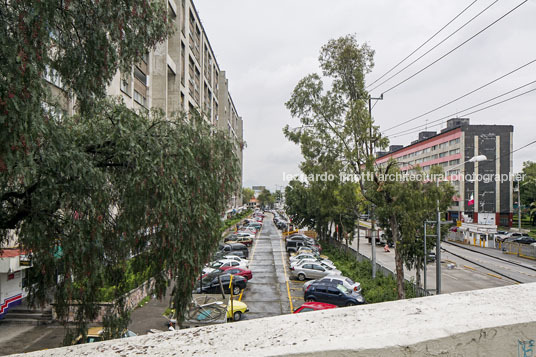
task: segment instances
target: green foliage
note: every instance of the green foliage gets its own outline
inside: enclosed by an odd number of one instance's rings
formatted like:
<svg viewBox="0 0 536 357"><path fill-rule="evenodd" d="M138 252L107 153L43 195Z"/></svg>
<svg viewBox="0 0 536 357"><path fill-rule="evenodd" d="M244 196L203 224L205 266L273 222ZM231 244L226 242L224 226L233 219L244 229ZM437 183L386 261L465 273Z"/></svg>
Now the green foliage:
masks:
<svg viewBox="0 0 536 357"><path fill-rule="evenodd" d="M69 331L67 337L85 333L88 324L98 313L97 303L104 296L115 301L116 313L104 318L107 336L118 336L128 323L129 315L121 295L150 276L156 279L155 294L163 297L170 276L176 280L172 298L181 313L191 297L192 282L220 239L221 215L237 185L238 166L232 143L225 133L217 131L196 113L165 116L156 111L135 113L119 103L105 99L107 85L120 68L128 70L170 33L171 26L167 20L167 3L159 1L76 1L61 3L47 0L37 2L13 1L0 3L1 34L0 41L0 158L0 245L6 239L8 232L16 232L22 248L32 252L34 276L30 282L29 298L32 303L45 303L52 292L60 320L67 317L69 303L75 298L81 301L75 312L77 331ZM68 96L74 100L76 115L71 116L63 110ZM56 82L65 92L44 81L43 77L60 79ZM137 258L131 266L126 263L134 254Z"/></svg>
<svg viewBox="0 0 536 357"><path fill-rule="evenodd" d="M229 228L234 226L240 222L245 218L251 215L253 211L250 209L247 210L235 215L232 217L224 221L223 228L222 226L222 231L224 231Z"/></svg>
<svg viewBox="0 0 536 357"><path fill-rule="evenodd" d="M245 187L243 189L242 187L242 192L243 204L247 204L254 196L254 192L253 189Z"/></svg>
<svg viewBox="0 0 536 357"><path fill-rule="evenodd" d="M359 262L352 256L347 254L343 251L331 245L325 244L323 254L328 256L342 273L344 275L361 284L363 296L368 303L375 303L395 300L398 298L395 278L391 276L386 276L378 272L376 279L372 279L372 265L370 261L366 260ZM405 290L406 294L406 298L410 298L415 297L415 293L409 283L406 283Z"/></svg>
<svg viewBox="0 0 536 357"><path fill-rule="evenodd" d="M259 203L262 207L266 206L270 206L274 204L275 202L275 198L271 193L269 190L265 189L258 195L257 199Z"/></svg>

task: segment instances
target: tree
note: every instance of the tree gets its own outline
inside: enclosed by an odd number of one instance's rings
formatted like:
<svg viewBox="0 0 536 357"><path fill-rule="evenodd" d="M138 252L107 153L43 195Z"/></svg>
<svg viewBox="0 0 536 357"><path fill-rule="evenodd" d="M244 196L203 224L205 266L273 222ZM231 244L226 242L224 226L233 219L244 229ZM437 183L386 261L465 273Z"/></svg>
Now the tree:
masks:
<svg viewBox="0 0 536 357"><path fill-rule="evenodd" d="M401 204L403 190L399 190L399 183L389 177L398 170L396 162L391 161L384 165L376 165L376 151L384 150L388 144L388 139L382 136L365 106L369 96L365 89L364 76L372 70L374 52L367 44L359 45L355 37L350 35L330 41L321 48L319 59L322 75L329 78L332 87L324 91L324 82L319 74L311 74L299 81L286 105L292 116L299 119L302 126L292 130L288 126L283 130L287 138L300 145L304 157L318 158L326 155L334 158L342 164L341 172L355 175L359 184L361 196L368 201L381 209L385 224L389 229L396 246L395 256L398 298L404 298L403 244L401 230L405 227L399 223L400 215L404 214Z"/></svg>
<svg viewBox="0 0 536 357"><path fill-rule="evenodd" d="M247 204L254 196L254 192L252 189L245 187L242 189L243 204Z"/></svg>
<svg viewBox="0 0 536 357"><path fill-rule="evenodd" d="M104 288L111 290L115 305L105 318L108 336L119 336L129 321L123 297L129 284L126 273L129 264L134 272L156 279L155 292L160 298L164 295L170 276L176 280L172 299L180 315L190 299L194 280L219 240L220 216L237 185L238 166L232 143L224 132L215 131L198 113L165 117L158 111L135 113L116 101L105 99L106 87L119 68L128 68L169 34L166 3L134 0L129 2L81 1L59 3L52 1L29 2L13 1L0 3L1 30L0 41L0 122L4 128L0 133L0 247L9 231L17 233L21 247L32 254L33 278L29 285L30 303L44 304L52 293L59 318L66 320L70 311L69 303L76 299L79 303L74 312L78 330L67 334L67 338L87 331L87 324L96 317ZM70 116L62 111L61 96L53 95L42 76L57 76L69 96L76 100L76 115Z"/></svg>
<svg viewBox="0 0 536 357"><path fill-rule="evenodd" d="M275 199L271 193L268 189L263 189L263 191L258 195L257 199L260 205L263 206L269 206L273 205L274 202L275 204Z"/></svg>

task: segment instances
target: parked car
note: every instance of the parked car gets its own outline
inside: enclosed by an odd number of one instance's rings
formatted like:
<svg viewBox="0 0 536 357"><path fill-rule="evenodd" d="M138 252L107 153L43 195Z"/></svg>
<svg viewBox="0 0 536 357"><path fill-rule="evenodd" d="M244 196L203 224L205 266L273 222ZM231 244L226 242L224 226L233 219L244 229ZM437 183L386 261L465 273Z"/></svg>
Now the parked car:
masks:
<svg viewBox="0 0 536 357"><path fill-rule="evenodd" d="M235 260L239 262L243 262L244 265L245 263L245 266L249 266L249 261L238 256L234 255L228 255L224 256L220 259L230 259Z"/></svg>
<svg viewBox="0 0 536 357"><path fill-rule="evenodd" d="M303 287L304 293L310 285L317 282L320 283L335 285L342 285L349 290L357 293L361 293L361 287L360 283L356 282L349 278L344 276L330 275L325 277L317 280L312 280L304 283Z"/></svg>
<svg viewBox="0 0 536 357"><path fill-rule="evenodd" d="M510 232L505 235L497 236L498 235L495 236L497 241L501 242L505 242L511 241L518 238L524 237L528 237L528 234L526 233L514 232Z"/></svg>
<svg viewBox="0 0 536 357"><path fill-rule="evenodd" d="M231 255L234 257L238 257L243 260L247 261L246 256L247 250L244 254L244 251L240 250L235 250L231 252L226 251L222 250L218 250L213 256L213 260L225 259L229 259L231 258L226 258L226 256Z"/></svg>
<svg viewBox="0 0 536 357"><path fill-rule="evenodd" d="M233 318L234 321L240 321L242 317L243 314L249 311L247 305L243 302L233 299L232 309L230 301L227 307L227 319L229 319Z"/></svg>
<svg viewBox="0 0 536 357"><path fill-rule="evenodd" d="M244 258L248 258L249 254L248 249L244 244L238 243L232 243L228 244L220 244L219 249L220 251L224 251L227 254L238 255L236 251L242 251L244 255Z"/></svg>
<svg viewBox="0 0 536 357"><path fill-rule="evenodd" d="M328 303L339 306L352 306L366 303L362 295L353 292L349 290L342 285L331 285L318 282L310 285L309 286L304 295L305 302L321 302Z"/></svg>
<svg viewBox="0 0 536 357"><path fill-rule="evenodd" d="M242 231L237 232L237 237L244 237L255 238L255 234L252 232Z"/></svg>
<svg viewBox="0 0 536 357"><path fill-rule="evenodd" d="M236 237L229 240L225 241L225 243L241 243L249 247L250 246L253 244L253 239L250 237Z"/></svg>
<svg viewBox="0 0 536 357"><path fill-rule="evenodd" d="M323 267L327 269L336 269L336 266L331 262L327 262L324 260L316 258L312 259L303 259L299 261L291 263L289 267L293 267L300 266L307 263L312 263L319 264Z"/></svg>
<svg viewBox="0 0 536 357"><path fill-rule="evenodd" d="M533 238L528 236L522 236L524 237L517 238L512 241L513 243L526 244L531 244L536 243L536 239Z"/></svg>
<svg viewBox="0 0 536 357"><path fill-rule="evenodd" d="M305 302L305 303L295 310L293 313L299 313L313 311L324 310L328 309L337 308L337 306L332 304L325 303L319 302Z"/></svg>
<svg viewBox="0 0 536 357"><path fill-rule="evenodd" d="M225 293L230 293L229 287L231 274L224 272L219 271L209 274L204 277L199 281L195 290L193 291L196 293L220 293L222 286ZM232 286L234 296L235 295L239 295L241 291L247 287L247 278L240 276L234 276ZM221 287L220 284L220 278L221 280Z"/></svg>
<svg viewBox="0 0 536 357"><path fill-rule="evenodd" d="M220 267L219 269L229 274L241 276L245 277L248 281L252 279L253 276L251 270L247 269L243 267L231 266L233 267L227 266L225 267Z"/></svg>
<svg viewBox="0 0 536 357"><path fill-rule="evenodd" d="M217 270L223 267L241 267L248 268L247 264L243 261L237 261L233 259L219 259L221 260L214 261L209 263L202 269L203 275L208 274Z"/></svg>
<svg viewBox="0 0 536 357"><path fill-rule="evenodd" d="M340 271L336 269L331 269L324 267L319 264L306 262L306 263L292 267L290 267L290 273L291 277L297 278L298 280L303 281L306 279L316 279L324 277L328 275L341 275Z"/></svg>
<svg viewBox="0 0 536 357"><path fill-rule="evenodd" d="M303 253L295 256L291 256L289 259L290 264L300 261L304 259L320 259L324 261L329 264L333 264L333 262L331 260L322 258L320 255L312 253Z"/></svg>
<svg viewBox="0 0 536 357"><path fill-rule="evenodd" d="M84 340L82 335L80 335L74 340L73 344L79 344L97 342L103 341L103 337L104 327L100 326L98 327L92 327L88 329L87 335ZM125 330L121 337L121 338L125 338L137 336L137 334L129 330Z"/></svg>

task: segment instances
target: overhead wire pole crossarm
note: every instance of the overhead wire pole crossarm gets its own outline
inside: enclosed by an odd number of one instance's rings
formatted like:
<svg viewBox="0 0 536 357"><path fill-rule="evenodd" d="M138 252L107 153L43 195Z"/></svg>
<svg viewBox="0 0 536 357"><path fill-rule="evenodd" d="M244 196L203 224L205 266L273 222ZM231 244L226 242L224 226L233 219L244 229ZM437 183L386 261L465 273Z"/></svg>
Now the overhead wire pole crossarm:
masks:
<svg viewBox="0 0 536 357"><path fill-rule="evenodd" d="M365 87L369 88L368 87L373 85L395 69L401 64L407 60L410 57L434 38L447 27L466 11L479 0L475 0L459 13L439 30L430 37L423 43L419 46L403 59L390 69L378 78L368 85Z"/></svg>
<svg viewBox="0 0 536 357"><path fill-rule="evenodd" d="M414 121L445 107L458 101L476 92L481 90L502 79L507 77L528 66L536 62L536 58L527 63L499 77L498 77L491 81L452 100L448 102L426 112L388 128L383 131L383 133L399 127L406 124Z"/></svg>
<svg viewBox="0 0 536 357"><path fill-rule="evenodd" d="M517 5L506 13L470 37L466 40L438 58L431 63L410 76L393 86L383 92L383 94L387 93L392 90L398 87L416 76L432 66L446 57L463 46L482 33L494 25L517 9L529 0L525 0Z"/></svg>
<svg viewBox="0 0 536 357"><path fill-rule="evenodd" d="M442 40L427 51L411 62L403 68L385 80L381 83L375 86L371 91L372 91L380 87L414 64L429 53L438 47L465 27L490 8L500 0L496 0L489 5L457 29Z"/></svg>

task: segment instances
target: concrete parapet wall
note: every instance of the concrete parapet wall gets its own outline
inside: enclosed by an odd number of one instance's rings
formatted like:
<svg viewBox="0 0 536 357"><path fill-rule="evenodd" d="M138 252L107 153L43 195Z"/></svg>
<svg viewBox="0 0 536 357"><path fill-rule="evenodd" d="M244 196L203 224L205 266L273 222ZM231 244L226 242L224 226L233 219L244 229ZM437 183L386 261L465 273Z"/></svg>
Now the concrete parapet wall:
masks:
<svg viewBox="0 0 536 357"><path fill-rule="evenodd" d="M390 302L273 317L143 336L36 352L24 355L57 356L131 356L138 355L165 356L176 355L225 356L271 356L286 355L309 356L501 356L531 356L536 333L536 310L531 302L536 301L536 283L533 283Z"/></svg>

